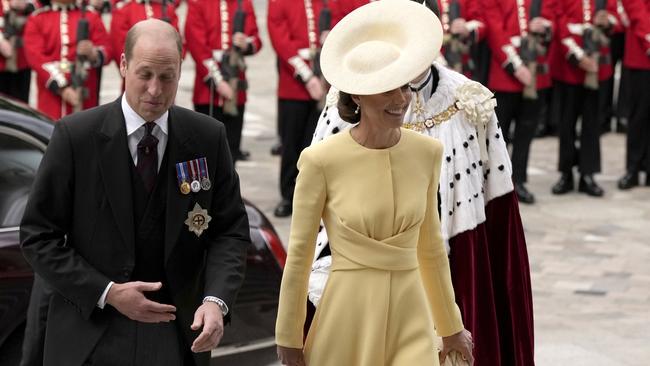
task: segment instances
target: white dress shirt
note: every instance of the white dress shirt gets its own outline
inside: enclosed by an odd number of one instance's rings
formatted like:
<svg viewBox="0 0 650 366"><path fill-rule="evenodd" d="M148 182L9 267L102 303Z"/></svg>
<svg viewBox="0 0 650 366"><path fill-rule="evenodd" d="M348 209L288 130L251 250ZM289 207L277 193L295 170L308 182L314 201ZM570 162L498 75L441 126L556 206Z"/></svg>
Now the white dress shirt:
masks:
<svg viewBox="0 0 650 366"><path fill-rule="evenodd" d="M126 100L126 94L122 94L121 105L126 125L127 144L134 163L137 167L137 146L139 142L143 137L145 133L144 124L147 122L133 110ZM168 138L168 117L169 113L167 110L163 115L153 122L157 125L153 128L152 133L158 140L157 150L158 164L158 169L160 169ZM103 309L106 304L106 297L110 289L114 282L111 280L102 294L97 304L99 308Z"/></svg>
<svg viewBox="0 0 650 366"><path fill-rule="evenodd" d="M137 146L139 142L143 137L145 133L144 124L150 121L146 121L134 111L128 103L124 94L121 101L122 108L126 124L126 132L129 150L135 165L137 166ZM159 141L157 146L158 164L158 169L160 169L168 138L168 118L169 112L167 111L160 117L153 121L156 125L151 132Z"/></svg>

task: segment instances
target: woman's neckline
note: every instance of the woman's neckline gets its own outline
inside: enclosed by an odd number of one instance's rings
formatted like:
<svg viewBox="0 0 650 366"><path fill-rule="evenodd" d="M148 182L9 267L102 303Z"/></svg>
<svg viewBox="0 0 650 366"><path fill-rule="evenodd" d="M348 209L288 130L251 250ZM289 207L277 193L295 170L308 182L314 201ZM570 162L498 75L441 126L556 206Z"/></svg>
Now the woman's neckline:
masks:
<svg viewBox="0 0 650 366"><path fill-rule="evenodd" d="M356 141L352 135L352 132L353 128L349 128L347 131L348 139L355 145L363 149L370 151L390 151L399 147L404 139L404 134L405 129L400 127L399 132L400 130L400 136L396 143L391 146L383 148L371 148L367 147Z"/></svg>

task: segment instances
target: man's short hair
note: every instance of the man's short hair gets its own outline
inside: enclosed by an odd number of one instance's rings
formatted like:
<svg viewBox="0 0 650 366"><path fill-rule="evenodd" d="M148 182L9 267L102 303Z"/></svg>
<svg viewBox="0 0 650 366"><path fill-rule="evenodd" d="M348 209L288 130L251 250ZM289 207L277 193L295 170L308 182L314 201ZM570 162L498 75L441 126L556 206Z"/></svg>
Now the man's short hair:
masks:
<svg viewBox="0 0 650 366"><path fill-rule="evenodd" d="M125 44L125 56L127 63L131 60L133 53L133 49L141 33L136 24L135 26L131 27L127 34ZM178 31L174 30L173 32L169 32L172 37L173 35L179 54L181 61L182 59L182 50L183 48L182 39Z"/></svg>

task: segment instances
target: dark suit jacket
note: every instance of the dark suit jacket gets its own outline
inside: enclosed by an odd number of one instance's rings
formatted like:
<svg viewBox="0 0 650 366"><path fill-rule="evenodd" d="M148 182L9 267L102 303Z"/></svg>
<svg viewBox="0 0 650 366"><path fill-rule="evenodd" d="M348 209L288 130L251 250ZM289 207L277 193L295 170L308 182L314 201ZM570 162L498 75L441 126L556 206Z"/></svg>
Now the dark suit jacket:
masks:
<svg viewBox="0 0 650 366"><path fill-rule="evenodd" d="M25 256L34 269L54 290L49 305L45 340L44 365L81 365L88 356L106 328L108 321L107 315L95 305L109 282L121 283L128 281L135 265L135 244L133 208L129 164L131 159L127 144L125 123L119 99L112 103L66 117L57 124L36 178L21 226L21 245ZM165 271L170 293L177 308L177 320L189 345L198 334L189 330L195 311L207 295L219 297L231 308L244 276L245 256L250 241L247 215L240 194L238 177L233 166L227 145L224 125L208 117L180 107L172 107L169 114L168 159L168 179L165 225ZM212 186L210 190L184 195L179 192L174 163L206 157ZM183 223L196 202L213 218L207 230L199 238ZM208 352L195 356L198 365L207 365L209 356Z"/></svg>

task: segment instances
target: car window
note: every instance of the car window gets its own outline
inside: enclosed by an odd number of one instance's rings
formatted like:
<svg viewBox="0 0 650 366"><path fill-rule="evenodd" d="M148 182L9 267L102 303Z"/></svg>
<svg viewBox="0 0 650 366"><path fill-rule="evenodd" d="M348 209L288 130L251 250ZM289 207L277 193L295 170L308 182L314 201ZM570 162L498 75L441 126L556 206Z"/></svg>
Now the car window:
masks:
<svg viewBox="0 0 650 366"><path fill-rule="evenodd" d="M31 187L37 170L43 155L44 146L30 136L18 131L2 128L0 132L0 227L18 226L22 217Z"/></svg>

